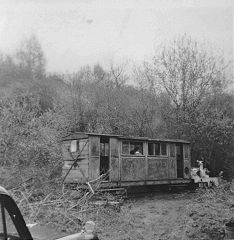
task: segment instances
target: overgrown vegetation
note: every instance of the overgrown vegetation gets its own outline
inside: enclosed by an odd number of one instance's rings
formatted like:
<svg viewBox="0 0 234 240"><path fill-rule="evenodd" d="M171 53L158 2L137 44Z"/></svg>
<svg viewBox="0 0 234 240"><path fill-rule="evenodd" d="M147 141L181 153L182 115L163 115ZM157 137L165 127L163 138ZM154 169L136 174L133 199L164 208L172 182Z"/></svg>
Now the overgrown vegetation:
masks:
<svg viewBox="0 0 234 240"><path fill-rule="evenodd" d="M212 189L199 189L197 196L193 202L187 206L187 213L189 217L186 227L186 232L189 239L209 239L216 240L223 239L225 232L225 224L229 222L233 218L234 214L234 183L224 181L219 187Z"/></svg>
<svg viewBox="0 0 234 240"><path fill-rule="evenodd" d="M87 66L72 74L51 74L46 72L46 61L41 47L36 37L33 36L21 45L14 56L1 55L0 64L1 107L0 124L0 138L7 148L5 155L1 159L1 164L15 164L19 167L26 164L32 163L43 166L61 161L59 147L59 137L69 131L89 131L139 136L178 138L190 140L192 144L192 157L194 164L197 159L202 159L214 175L223 170L226 177L231 177L233 169L232 165L234 138L234 95L227 89L231 80L230 69L221 56L216 56L199 43L186 36L182 36L163 48L159 49L152 60L134 68L133 74L127 73L123 65L116 66L112 63L109 70L104 70L99 64L92 68Z"/></svg>
<svg viewBox="0 0 234 240"><path fill-rule="evenodd" d="M229 180L233 177L234 169L233 161L234 157L234 94L229 90L230 74L230 69L221 56L216 56L191 38L183 36L162 49L158 49L152 60L134 68L133 74L128 73L123 65L111 64L110 69L106 70L100 65L83 67L72 74L51 74L46 71L46 60L40 44L35 36L31 36L11 57L1 54L0 61L0 154L0 164L7 172L0 177L5 181L6 187L11 189L26 181L30 181L30 192L26 189L22 190L29 200L33 195L42 197L38 206L44 201L49 206L54 200L59 208L62 201L66 203L67 195L59 193L47 195L54 186L56 192L56 183L60 181L62 161L59 143L61 136L71 131L87 131L139 136L174 138L181 138L192 142L192 160L194 164L197 159L205 161L205 165L214 175L224 170L224 177ZM48 210L47 218L53 219L53 213ZM209 207L199 204L198 208L203 210ZM29 214L34 220L37 216L34 212ZM211 194L222 194L219 189ZM26 200L20 192L20 198ZM191 212L191 216L200 217ZM13 192L16 198L19 193Z"/></svg>

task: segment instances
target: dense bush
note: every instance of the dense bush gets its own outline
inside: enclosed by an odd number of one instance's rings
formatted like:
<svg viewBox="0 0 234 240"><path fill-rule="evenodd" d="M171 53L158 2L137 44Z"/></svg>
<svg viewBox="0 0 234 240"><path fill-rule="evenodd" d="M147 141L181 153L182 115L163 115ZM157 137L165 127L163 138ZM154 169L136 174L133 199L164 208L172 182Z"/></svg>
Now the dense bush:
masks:
<svg viewBox="0 0 234 240"><path fill-rule="evenodd" d="M60 176L62 161L61 150L59 144L60 138L67 125L62 113L58 109L59 107L43 112L40 106L38 96L27 94L21 94L1 101L0 126L0 136L1 142L5 147L5 151L1 154L1 158L0 162L1 166L6 167L14 172L14 183L17 183L18 177L23 178L22 181L32 177L35 178L45 178L44 181L56 177Z"/></svg>

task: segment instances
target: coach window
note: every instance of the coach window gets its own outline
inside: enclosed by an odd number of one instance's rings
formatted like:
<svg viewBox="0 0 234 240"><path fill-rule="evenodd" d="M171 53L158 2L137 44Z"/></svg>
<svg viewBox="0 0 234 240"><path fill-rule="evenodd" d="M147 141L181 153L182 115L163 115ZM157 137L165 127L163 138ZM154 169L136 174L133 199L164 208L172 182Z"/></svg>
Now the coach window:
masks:
<svg viewBox="0 0 234 240"><path fill-rule="evenodd" d="M167 144L163 142L155 142L153 143L149 143L148 146L148 155L153 156L166 156L167 154Z"/></svg>
<svg viewBox="0 0 234 240"><path fill-rule="evenodd" d="M109 143L100 143L100 155L103 156L109 156Z"/></svg>
<svg viewBox="0 0 234 240"><path fill-rule="evenodd" d="M148 143L148 155L155 155L154 150L154 143Z"/></svg>
<svg viewBox="0 0 234 240"><path fill-rule="evenodd" d="M122 144L122 154L129 155L142 155L143 153L143 142L127 141L123 141Z"/></svg>
<svg viewBox="0 0 234 240"><path fill-rule="evenodd" d="M161 155L167 155L167 147L166 143L161 143Z"/></svg>
<svg viewBox="0 0 234 240"><path fill-rule="evenodd" d="M122 154L124 154L128 155L130 153L129 146L129 142L127 141L123 141L122 144Z"/></svg>
<svg viewBox="0 0 234 240"><path fill-rule="evenodd" d="M68 147L71 153L78 153L84 149L84 148L87 143L87 139L81 139L79 140L72 140L70 143L69 147Z"/></svg>
<svg viewBox="0 0 234 240"><path fill-rule="evenodd" d="M154 143L155 149L155 155L161 155L160 152L160 143Z"/></svg>
<svg viewBox="0 0 234 240"><path fill-rule="evenodd" d="M70 152L73 153L80 151L79 150L79 141L77 140L72 140L71 143L70 148Z"/></svg>

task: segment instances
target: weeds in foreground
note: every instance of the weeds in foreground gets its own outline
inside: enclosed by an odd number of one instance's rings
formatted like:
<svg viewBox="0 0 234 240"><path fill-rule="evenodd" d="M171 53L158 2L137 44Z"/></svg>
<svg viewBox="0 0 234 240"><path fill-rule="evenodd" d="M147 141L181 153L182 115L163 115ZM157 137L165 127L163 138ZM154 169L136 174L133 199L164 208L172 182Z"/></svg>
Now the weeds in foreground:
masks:
<svg viewBox="0 0 234 240"><path fill-rule="evenodd" d="M26 220L27 223L38 223L51 224L60 231L71 233L80 231L84 223L88 220L94 220L97 224L97 230L102 239L124 240L127 239L147 239L141 226L136 226L135 216L131 211L131 203L126 203L119 209L114 206L108 205L108 201L104 204L96 204L92 201L93 195L79 189L75 192L69 191L63 191L61 180L60 178L54 178L50 180L44 178L43 175L37 174L32 178L25 175L25 179L15 187L10 187L10 192L17 203ZM210 189L200 189L196 192L195 197L189 200L188 204L184 206L185 211L183 231L179 231L177 235L181 234L180 240L196 240L207 239L218 240L223 238L224 226L234 215L234 182L222 182L219 187ZM151 230L157 232L157 225ZM113 200L114 196L108 196Z"/></svg>
<svg viewBox="0 0 234 240"><path fill-rule="evenodd" d="M234 214L234 182L227 182L223 181L219 186L215 188L205 189L198 189L196 197L191 204L187 205L186 210L189 217L189 221L187 223L187 230L186 234L189 239L209 239L216 240L223 239L225 230L224 226L229 220L233 218Z"/></svg>
<svg viewBox="0 0 234 240"><path fill-rule="evenodd" d="M92 187L95 192L95 194L89 189L78 188L75 190L64 189L62 182L62 178L54 178L50 180L41 172L39 172L33 176L25 169L25 174L15 175L11 173L9 175L16 177L11 181L6 182L3 186L7 186L7 188L20 209L27 223L31 223L49 224L63 232L72 233L80 231L86 221L91 220L98 222L100 226L97 226L99 232L101 232L101 226L104 221L105 223L105 218L112 218L112 216L120 216L119 200L114 195L108 194L98 194L100 204L96 204L95 198L97 197L97 190L99 189L102 178L98 179L98 181L92 183ZM110 202L118 203L111 206Z"/></svg>

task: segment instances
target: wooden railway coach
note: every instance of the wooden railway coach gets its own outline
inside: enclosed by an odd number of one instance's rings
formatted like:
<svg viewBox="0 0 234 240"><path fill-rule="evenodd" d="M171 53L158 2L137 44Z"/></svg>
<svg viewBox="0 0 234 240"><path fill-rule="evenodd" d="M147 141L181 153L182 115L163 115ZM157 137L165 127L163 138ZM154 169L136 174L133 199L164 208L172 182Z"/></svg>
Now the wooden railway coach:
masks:
<svg viewBox="0 0 234 240"><path fill-rule="evenodd" d="M127 137L119 135L100 134L92 133L74 133L67 136L62 139L62 149L64 162L63 173L65 184L84 183L97 179L103 174L107 175L106 179L102 182L102 186L115 187L122 187L146 185L162 185L166 184L175 185L190 184L191 159L190 152L190 144L188 141L167 139L153 139L141 137Z"/></svg>

